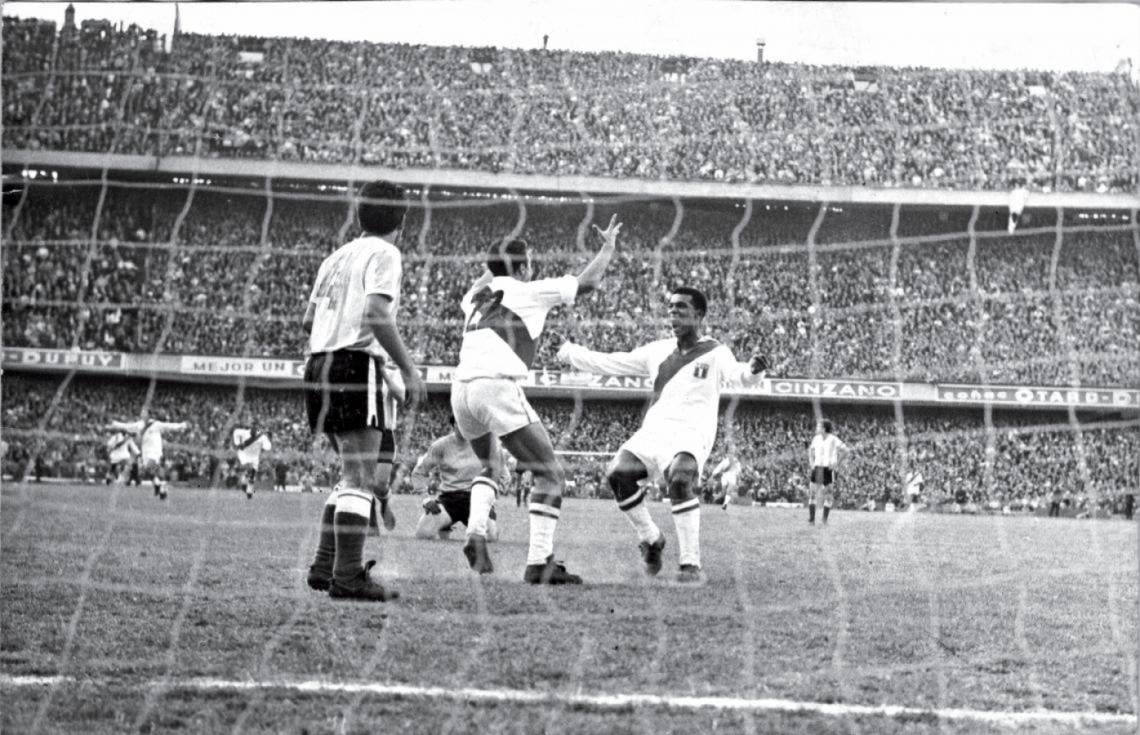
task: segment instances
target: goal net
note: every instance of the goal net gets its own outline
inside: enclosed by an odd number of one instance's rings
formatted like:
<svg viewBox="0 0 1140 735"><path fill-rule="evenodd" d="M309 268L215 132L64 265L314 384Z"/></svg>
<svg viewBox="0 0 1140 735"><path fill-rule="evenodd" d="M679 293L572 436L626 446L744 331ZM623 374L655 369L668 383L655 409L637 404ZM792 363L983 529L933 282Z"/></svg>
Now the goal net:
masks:
<svg viewBox="0 0 1140 735"><path fill-rule="evenodd" d="M383 716L385 698L439 703L437 716L393 707L396 714L462 730L465 700L521 708L528 731L558 710L582 730L645 703L640 726L651 730L679 707L697 730L712 726L711 712L756 729L788 725L769 716L840 716L870 732L885 703L906 715L989 725L1036 711L1043 721L1112 726L1136 722L1136 539L1132 524L1093 522L1131 515L1140 469L1140 232L1135 205L1057 205L1040 187L1121 189L1130 182L1080 169L1092 142L1069 142L1057 171L921 176L890 181L872 159L848 160L850 143L900 151L932 134L963 136L990 120L977 154L1071 132L1066 122L999 118L980 101L964 122L846 122L806 149L783 129L737 148L726 130L705 156L682 128L646 141L600 139L596 131L653 129L654 109L617 109L592 89L613 58L538 62L531 55L431 48L400 85L367 82L398 51L368 43L312 55L314 41L183 36L168 69L154 48L123 56L111 41L84 54L29 24L18 39L5 18L3 275L3 458L5 516L4 587L15 595L40 582L61 594L4 626L6 688L39 671L61 676L5 720L16 729L66 726L69 706L53 693L86 676L106 684L129 656L85 642L79 632L106 633L138 658L136 725L181 716L171 689L238 688L243 676L265 684L263 705L329 680L342 716ZM449 426L448 384L464 330L459 299L483 269L487 244L521 236L531 245L538 278L579 273L600 245L592 226L621 221L617 253L598 290L550 314L526 390L565 468L569 491L559 540L599 584L584 604L555 593L527 600L470 582L457 547L427 549L410 535L420 505L398 497L403 524L379 540L381 569L413 590L393 626L440 659L423 670L448 682L442 689L415 672L420 653L388 632L363 662L331 662L312 640L299 572L315 544L321 498L271 495L255 510L232 504L226 489L238 481L233 430L257 425L273 438L258 486L327 489L339 479L336 453L306 425L300 379L306 335L300 323L320 261L357 232L354 195L374 166L408 186L398 327L430 387L427 401L398 420L396 493L413 493L407 470ZM703 329L743 360L762 353L771 367L762 385L725 394L719 436L695 490L706 501L726 492L712 471L732 447L743 467L732 497L703 514L707 585L694 596L638 578L637 539L612 500L606 465L639 426L653 389L643 376L576 374L555 358L561 339L611 353L670 336L666 298L679 285L701 288L711 304ZM636 79L649 62L635 58L616 73L626 91L654 87L688 111L719 98L709 115L735 130L771 115L748 101L758 81L733 64L720 76L705 64L680 64L650 83ZM181 500L159 510L108 477L106 425L145 417L189 425L167 435L165 460ZM1028 178L1035 191L1011 207L990 197L878 197L757 197L748 182L1008 188ZM806 447L824 417L854 450L839 468L828 535L804 533L812 498ZM522 636L539 651L526 665L490 639L512 635L499 617L518 627L585 631L572 641ZM863 110L851 87L816 78L805 114ZM143 595L170 616L143 626L157 637L149 648L94 614L148 615ZM253 703L235 717L213 710L199 726L273 727L273 714ZM505 558L521 563L527 519L504 498ZM456 660L417 637L419 626L440 626L448 644L462 650L472 629L487 634ZM681 184L635 191L623 181L661 178L738 182L693 195ZM472 86L449 102L439 70L456 69ZM604 174L581 193L559 185L559 173ZM483 66L547 85L537 89L496 83ZM273 567L274 585L251 584L249 598L225 591ZM196 625L247 631L234 642L199 636ZM80 577L50 581L65 553L82 566ZM499 185L496 172L533 174L535 186ZM498 667L485 689L474 685L486 659ZM141 567L144 581L124 580L116 562ZM655 503L652 514L672 539L670 515ZM45 610L64 623L49 631L35 621ZM13 558L36 570L28 584ZM906 84L883 70L878 85ZM1093 139L1114 111L1091 122ZM26 633L42 650L14 643ZM566 124L532 124L567 114Z"/></svg>

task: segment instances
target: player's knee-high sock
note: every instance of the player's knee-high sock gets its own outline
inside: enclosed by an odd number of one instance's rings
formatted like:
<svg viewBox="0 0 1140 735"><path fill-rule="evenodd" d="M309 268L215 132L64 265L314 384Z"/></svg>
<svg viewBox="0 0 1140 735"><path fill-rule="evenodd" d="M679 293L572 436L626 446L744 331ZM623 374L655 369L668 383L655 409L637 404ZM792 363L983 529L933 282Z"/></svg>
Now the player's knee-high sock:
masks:
<svg viewBox="0 0 1140 735"><path fill-rule="evenodd" d="M636 479L618 472L614 472L607 476L607 480L619 507L633 526L640 541L651 543L657 541L661 534L660 530L651 518L648 508L644 501L645 488L638 486Z"/></svg>
<svg viewBox="0 0 1140 735"><path fill-rule="evenodd" d="M536 487L531 494L528 507L529 513L529 546L527 564L543 564L549 556L553 554L554 536L557 524L560 517L561 495Z"/></svg>
<svg viewBox="0 0 1140 735"><path fill-rule="evenodd" d="M809 523L814 523L815 517L816 507L814 503L810 503L808 507L809 509Z"/></svg>
<svg viewBox="0 0 1140 735"><path fill-rule="evenodd" d="M479 535L484 537L488 536L489 520L498 488L494 480L484 477L477 477L473 482L471 487L469 516L466 523L468 535Z"/></svg>
<svg viewBox="0 0 1140 735"><path fill-rule="evenodd" d="M826 525L828 518L831 508L831 507L824 504L822 514L822 520Z"/></svg>
<svg viewBox="0 0 1140 735"><path fill-rule="evenodd" d="M333 566L333 578L339 581L350 581L363 569L363 553L373 500L371 492L357 488L342 488L336 500L333 524L335 539L335 556Z"/></svg>
<svg viewBox="0 0 1140 735"><path fill-rule="evenodd" d="M336 501L339 494L339 486L330 493L323 506L321 514L317 549L313 566L331 575L336 552L335 539L335 519Z"/></svg>
<svg viewBox="0 0 1140 735"><path fill-rule="evenodd" d="M699 543L700 523L700 499L691 495L687 499L671 501L671 509L674 523L678 538L679 556L679 564L684 565L691 565L700 566L700 547Z"/></svg>

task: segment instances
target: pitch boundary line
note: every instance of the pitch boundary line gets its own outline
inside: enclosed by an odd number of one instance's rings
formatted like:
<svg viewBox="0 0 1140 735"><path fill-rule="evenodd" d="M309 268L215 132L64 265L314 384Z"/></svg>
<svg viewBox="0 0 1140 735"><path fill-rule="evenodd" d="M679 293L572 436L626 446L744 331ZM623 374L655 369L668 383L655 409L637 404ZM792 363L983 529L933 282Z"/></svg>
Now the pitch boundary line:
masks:
<svg viewBox="0 0 1140 735"><path fill-rule="evenodd" d="M998 711L961 708L927 708L896 705L868 705L804 701L774 698L746 698L715 696L676 696L635 693L607 695L541 692L512 689L449 688L398 684L316 681L264 681L209 678L189 678L161 682L163 690L236 691L282 690L300 693L367 694L403 699L440 699L471 702L486 702L562 706L569 705L605 711L641 707L684 710L714 709L728 711L776 712L817 714L832 717L861 716L935 718L939 720L970 721L1009 726L1048 723L1075 725L1092 724L1137 724L1137 715L1115 713L1036 710L1032 711ZM67 684L98 685L100 681L67 676L28 676L0 674L0 686L15 687L59 686ZM145 683L145 688L158 687L159 681Z"/></svg>

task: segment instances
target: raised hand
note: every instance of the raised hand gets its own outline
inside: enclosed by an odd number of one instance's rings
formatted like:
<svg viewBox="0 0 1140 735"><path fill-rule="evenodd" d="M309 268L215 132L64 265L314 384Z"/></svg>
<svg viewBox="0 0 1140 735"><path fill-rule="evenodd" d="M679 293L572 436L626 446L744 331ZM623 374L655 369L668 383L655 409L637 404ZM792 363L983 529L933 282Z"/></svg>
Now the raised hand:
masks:
<svg viewBox="0 0 1140 735"><path fill-rule="evenodd" d="M758 374L767 371L769 368L769 364L767 358L760 354L753 354L750 360L750 369L753 374Z"/></svg>
<svg viewBox="0 0 1140 735"><path fill-rule="evenodd" d="M623 224L616 221L616 213L611 218L607 228L604 231L595 224L593 227L596 232L603 237L606 245L615 246L617 236Z"/></svg>

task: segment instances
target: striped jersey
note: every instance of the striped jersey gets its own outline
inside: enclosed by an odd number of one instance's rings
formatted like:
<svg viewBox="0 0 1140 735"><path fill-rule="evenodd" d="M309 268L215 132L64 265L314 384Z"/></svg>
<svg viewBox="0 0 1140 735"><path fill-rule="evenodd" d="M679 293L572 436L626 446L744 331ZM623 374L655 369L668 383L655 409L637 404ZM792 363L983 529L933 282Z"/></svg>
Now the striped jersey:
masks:
<svg viewBox="0 0 1140 735"><path fill-rule="evenodd" d="M837 468L840 450L848 448L846 444L833 434L816 434L812 440L809 451L812 467Z"/></svg>

